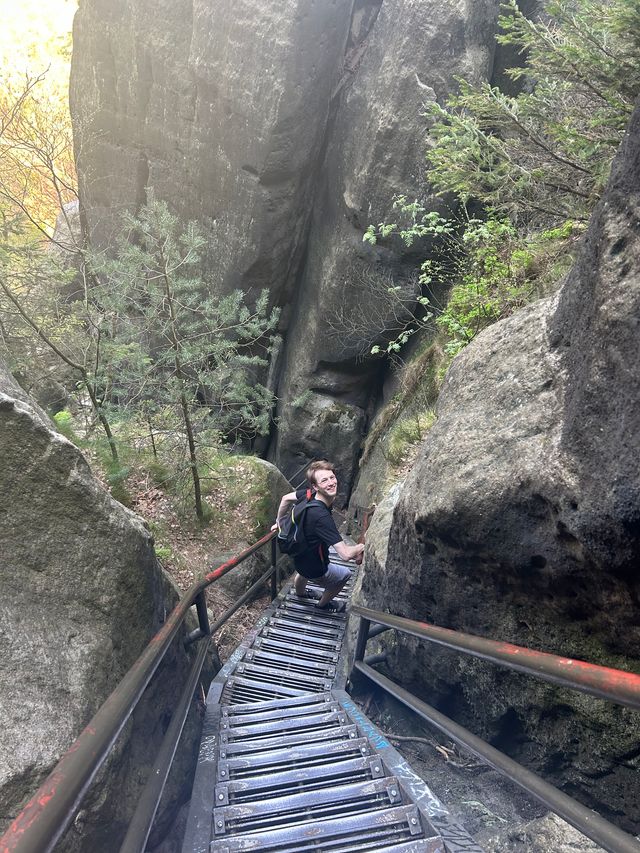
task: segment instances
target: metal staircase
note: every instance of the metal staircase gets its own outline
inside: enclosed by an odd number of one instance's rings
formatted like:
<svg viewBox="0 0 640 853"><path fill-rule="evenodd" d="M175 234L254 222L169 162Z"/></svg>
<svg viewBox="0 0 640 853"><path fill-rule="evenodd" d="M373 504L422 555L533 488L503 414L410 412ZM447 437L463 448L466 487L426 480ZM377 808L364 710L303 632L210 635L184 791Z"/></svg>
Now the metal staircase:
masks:
<svg viewBox="0 0 640 853"><path fill-rule="evenodd" d="M209 690L203 736L182 853L304 853L348 853L360 851L404 851L414 853L481 853L481 848L449 817L448 812L345 692L347 668L343 647L347 618L344 613L319 612L312 600L298 597L289 586L263 615L220 672ZM337 600L348 601L353 577Z"/></svg>
<svg viewBox="0 0 640 853"><path fill-rule="evenodd" d="M347 668L344 651L345 615L322 612L287 588L277 597L278 570L273 531L194 582L123 677L0 838L0 850L7 853L50 853L70 824L123 729L174 642L200 643L182 686L176 690L176 705L119 849L121 853L141 853L145 846L209 647L211 636L264 584L270 581L273 603L219 673L209 691L200 753L182 853L215 853L219 851L317 851L424 851L481 853L481 849L449 813L345 692ZM640 707L640 675L458 631L355 605L351 614L359 620L352 671L371 681L438 730L500 772L610 853L640 853L639 841L487 743L371 666L378 656L366 657L367 641L387 628L639 711ZM206 588L268 544L272 547L271 567L212 626L208 622ZM195 605L199 626L186 634L185 621Z"/></svg>

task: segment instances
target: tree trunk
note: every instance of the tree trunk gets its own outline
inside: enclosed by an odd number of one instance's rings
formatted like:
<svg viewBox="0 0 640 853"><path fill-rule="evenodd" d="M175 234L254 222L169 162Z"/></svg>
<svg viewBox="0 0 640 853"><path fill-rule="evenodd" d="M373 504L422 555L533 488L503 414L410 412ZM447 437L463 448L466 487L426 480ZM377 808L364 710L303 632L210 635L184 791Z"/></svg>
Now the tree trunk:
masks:
<svg viewBox="0 0 640 853"><path fill-rule="evenodd" d="M173 299L173 293L165 266L163 275L168 306L174 358L175 373L181 384L180 402L187 435L191 473L194 486L194 499L196 514L201 522L205 517L203 506L200 479L197 466L197 457L196 446L192 422L190 416L188 399L184 389L187 383L182 365L180 343L176 326L176 317ZM164 255L160 254L164 263Z"/></svg>
<svg viewBox="0 0 640 853"><path fill-rule="evenodd" d="M196 447L192 425L186 395L182 391L181 398L181 404L188 442L191 473L194 485L194 497L196 513L199 520L204 520L204 513L201 490L201 485L197 465Z"/></svg>
<svg viewBox="0 0 640 853"><path fill-rule="evenodd" d="M86 375L83 375L83 381L91 400L93 407L107 437L112 457L115 464L119 466L120 462L116 442L111 430L109 422L95 394L95 390L88 379Z"/></svg>

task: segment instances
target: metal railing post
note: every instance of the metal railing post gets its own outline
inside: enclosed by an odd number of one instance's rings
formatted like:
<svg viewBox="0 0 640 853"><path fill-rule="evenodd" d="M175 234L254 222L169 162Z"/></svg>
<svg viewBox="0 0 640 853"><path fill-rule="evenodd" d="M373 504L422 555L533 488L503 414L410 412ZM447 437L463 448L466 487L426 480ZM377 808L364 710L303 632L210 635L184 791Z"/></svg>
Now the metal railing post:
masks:
<svg viewBox="0 0 640 853"><path fill-rule="evenodd" d="M195 602L198 618L199 626L203 633L203 635L209 635L210 631L206 602L206 595L204 589L196 598Z"/></svg>
<svg viewBox="0 0 640 853"><path fill-rule="evenodd" d="M195 598L194 605L195 603L198 619L199 627L195 630L189 633L184 642L184 646L187 647L193 643L205 637L210 635L210 629L206 601L206 594L203 589Z"/></svg>
<svg viewBox="0 0 640 853"><path fill-rule="evenodd" d="M274 538L271 542L271 563L273 571L271 577L271 600L273 601L277 597L279 585L278 580L277 552L276 539Z"/></svg>
<svg viewBox="0 0 640 853"><path fill-rule="evenodd" d="M355 661L362 661L366 650L366 646L369 635L370 620L369 620L364 617L360 617L360 621L356 646L355 653Z"/></svg>

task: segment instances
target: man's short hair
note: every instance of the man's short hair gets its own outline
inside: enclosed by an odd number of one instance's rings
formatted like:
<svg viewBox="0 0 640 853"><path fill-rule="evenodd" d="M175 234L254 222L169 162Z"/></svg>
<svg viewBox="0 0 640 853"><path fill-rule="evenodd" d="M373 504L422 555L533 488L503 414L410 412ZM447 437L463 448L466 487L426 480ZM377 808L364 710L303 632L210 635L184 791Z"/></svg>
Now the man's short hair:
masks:
<svg viewBox="0 0 640 853"><path fill-rule="evenodd" d="M311 463L307 469L306 474L307 479L311 484L315 485L315 475L318 470L327 470L332 471L335 475L335 466L330 462L326 460L319 460Z"/></svg>

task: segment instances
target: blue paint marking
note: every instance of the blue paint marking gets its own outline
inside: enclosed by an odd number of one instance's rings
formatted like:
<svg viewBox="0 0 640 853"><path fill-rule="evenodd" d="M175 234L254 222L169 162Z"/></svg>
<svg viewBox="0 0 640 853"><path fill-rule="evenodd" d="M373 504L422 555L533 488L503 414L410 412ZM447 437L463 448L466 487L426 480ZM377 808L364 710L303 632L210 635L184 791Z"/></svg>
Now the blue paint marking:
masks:
<svg viewBox="0 0 640 853"><path fill-rule="evenodd" d="M225 664L221 669L216 677L216 681L219 681L228 676L231 672L236 664L243 656L246 650L246 649L240 646L233 653Z"/></svg>
<svg viewBox="0 0 640 853"><path fill-rule="evenodd" d="M367 718L360 711L355 704L347 700L342 700L340 704L351 716L363 731L366 736L371 740L376 749L380 749L390 747L390 744L386 740Z"/></svg>

